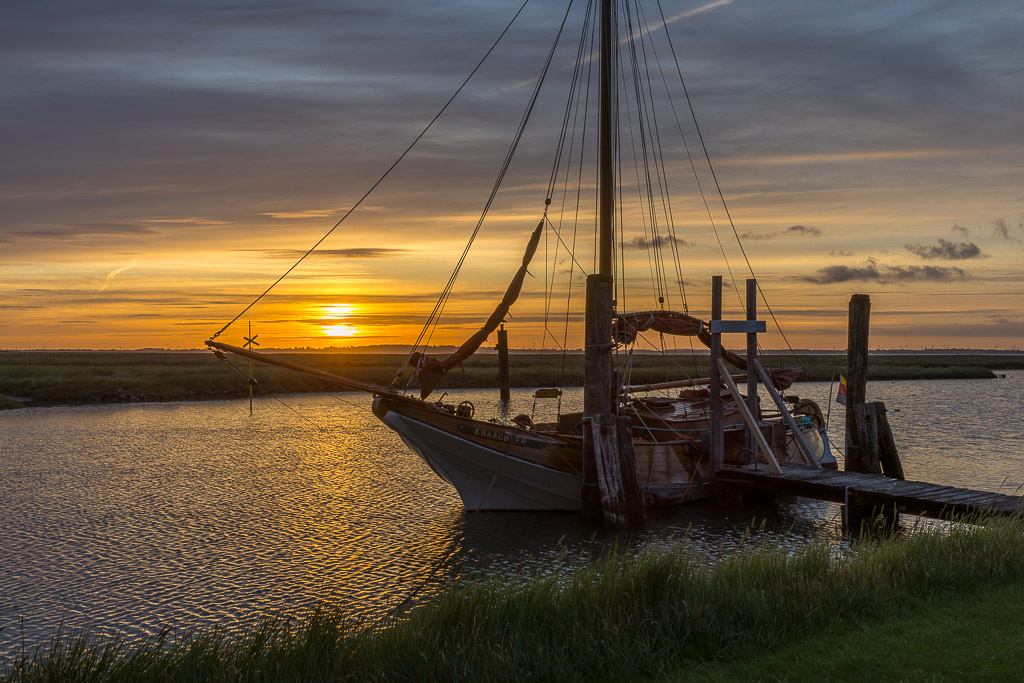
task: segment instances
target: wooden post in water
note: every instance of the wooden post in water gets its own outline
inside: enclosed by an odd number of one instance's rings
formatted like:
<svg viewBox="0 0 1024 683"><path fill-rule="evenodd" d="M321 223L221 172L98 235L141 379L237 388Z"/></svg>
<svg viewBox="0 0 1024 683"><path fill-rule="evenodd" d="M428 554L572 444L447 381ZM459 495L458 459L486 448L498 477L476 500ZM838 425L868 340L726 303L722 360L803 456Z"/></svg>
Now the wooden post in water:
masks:
<svg viewBox="0 0 1024 683"><path fill-rule="evenodd" d="M592 274L587 277L585 336L585 350L584 419L582 504L583 518L594 520L601 518L601 499L594 442L594 429L588 422L598 415L611 413L614 396L612 389L613 374L612 359L612 298L613 279L611 275L601 274Z"/></svg>
<svg viewBox="0 0 1024 683"><path fill-rule="evenodd" d="M860 403L853 406L847 406L848 411L854 413L854 430L851 434L851 441L856 444L858 459L859 473L882 475L879 442L878 414L876 408L877 403ZM847 465L847 471L854 471Z"/></svg>
<svg viewBox="0 0 1024 683"><path fill-rule="evenodd" d="M746 334L747 347L746 351L747 369L747 406L750 413L756 420L759 416L758 393L758 375L755 369L754 363L757 357L757 331L751 331ZM755 279L746 279L746 321L757 321L757 285ZM753 429L748 426L746 430L746 447L751 453L753 462L757 462L757 454L758 442Z"/></svg>
<svg viewBox="0 0 1024 683"><path fill-rule="evenodd" d="M877 417L880 459L883 472L886 476L905 481L905 475L887 416L885 404L881 402L870 404L875 406Z"/></svg>
<svg viewBox="0 0 1024 683"><path fill-rule="evenodd" d="M608 413L593 416L589 422L594 452L594 462L600 497L601 518L606 526L613 528L636 527L643 526L646 520L644 505L634 453L632 439L632 418L628 416L618 416Z"/></svg>
<svg viewBox="0 0 1024 683"><path fill-rule="evenodd" d="M721 389L721 379L719 367L719 360L721 356L721 333L712 333L710 380L710 401L711 405L710 434L710 459L713 478L724 465L724 425L722 412ZM712 281L712 293L711 316L712 321L722 320L722 276L716 274Z"/></svg>
<svg viewBox="0 0 1024 683"><path fill-rule="evenodd" d="M584 519L602 519L608 527L642 526L645 522L644 501L639 482L632 441L632 420L629 416L617 417L614 410L617 397L612 362L612 306L611 289L613 285L611 276L596 274L588 277L587 290L585 357L583 481L581 495Z"/></svg>
<svg viewBox="0 0 1024 683"><path fill-rule="evenodd" d="M627 524L632 527L639 528L646 525L646 503L640 482L640 478L634 450L632 417L628 415L618 415L616 421L620 469L623 483L622 489L625 496L625 507L627 515Z"/></svg>
<svg viewBox="0 0 1024 683"><path fill-rule="evenodd" d="M882 475L881 452L884 448L888 452L891 435L885 415L884 405L878 403L866 404L866 386L868 370L868 346L870 311L870 299L868 295L853 294L849 306L848 354L847 363L846 447L845 471ZM857 533L865 521L874 520L882 521L887 528L892 528L898 522L899 516L895 508L876 509L851 503L846 508L847 529ZM895 444L891 445L891 453L895 453ZM902 476L902 466L897 469ZM880 423L885 420L884 428Z"/></svg>
<svg viewBox="0 0 1024 683"><path fill-rule="evenodd" d="M510 399L509 374L508 349L508 332L505 330L503 322L497 332L497 341L499 384L500 400L507 403Z"/></svg>
<svg viewBox="0 0 1024 683"><path fill-rule="evenodd" d="M847 367L846 377L847 383L846 426L846 451L845 470L864 473L871 473L863 461L860 446L857 441L856 406L865 403L868 366L868 340L870 309L870 299L868 295L853 294L849 304Z"/></svg>

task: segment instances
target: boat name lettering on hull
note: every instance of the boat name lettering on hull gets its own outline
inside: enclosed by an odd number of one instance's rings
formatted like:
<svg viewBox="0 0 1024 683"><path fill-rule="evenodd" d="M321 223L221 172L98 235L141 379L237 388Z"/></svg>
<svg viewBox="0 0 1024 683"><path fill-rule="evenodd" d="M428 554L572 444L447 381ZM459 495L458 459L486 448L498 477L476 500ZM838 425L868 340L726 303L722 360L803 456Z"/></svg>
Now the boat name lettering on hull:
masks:
<svg viewBox="0 0 1024 683"><path fill-rule="evenodd" d="M474 425L462 424L458 426L458 430L463 433L480 438L517 446L533 448L541 448L545 445L543 442L526 438L510 432L494 430Z"/></svg>

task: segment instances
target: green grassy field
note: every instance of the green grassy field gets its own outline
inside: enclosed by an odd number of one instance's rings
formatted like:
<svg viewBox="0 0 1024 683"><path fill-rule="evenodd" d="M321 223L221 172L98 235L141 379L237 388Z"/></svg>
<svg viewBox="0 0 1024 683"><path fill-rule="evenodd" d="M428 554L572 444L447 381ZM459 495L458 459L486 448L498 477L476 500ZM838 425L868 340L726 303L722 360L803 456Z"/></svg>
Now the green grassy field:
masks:
<svg viewBox="0 0 1024 683"><path fill-rule="evenodd" d="M742 648L722 661L707 663L682 675L665 677L661 680L702 681L962 681L972 680L1005 681L1019 680L1024 672L1024 580L1010 580L1005 583L965 593L943 593L932 596L899 615L890 615L876 620L858 619L843 627L782 643L776 648Z"/></svg>
<svg viewBox="0 0 1024 683"><path fill-rule="evenodd" d="M170 401L242 397L249 393L245 378L210 353L136 352L38 352L0 351L0 408L142 401ZM868 378L877 380L935 378L992 378L993 370L1024 368L1024 355L872 355ZM511 384L516 387L575 386L582 384L582 353L566 354L511 353ZM340 353L281 353L276 355L359 380L389 385L405 356L396 354ZM707 355L682 354L666 357L654 354L636 354L632 361L632 383L665 381L685 377L705 377L708 373ZM496 387L497 383L497 355L479 353L448 374L442 388ZM275 393L287 393L332 390L330 383L256 363L255 374L265 390ZM802 380L830 380L846 364L844 355L809 354L799 359L807 371ZM792 356L767 356L764 363L771 367L800 365ZM248 372L248 363L237 358L234 362L244 375Z"/></svg>
<svg viewBox="0 0 1024 683"><path fill-rule="evenodd" d="M21 653L1 675L16 683L35 681L456 681L725 680L1015 680L1020 676L1024 581L1024 523L1014 518L981 525L955 524L943 530L905 532L895 538L859 541L852 553L818 541L800 550L774 545L769 535L711 563L684 540L635 553L623 549L570 570L554 567L542 572L460 580L434 599L373 623L356 623L337 610L323 609L300 621L269 619L246 632L229 636L221 630L174 632L140 643L90 640L85 634L59 634L48 648Z"/></svg>

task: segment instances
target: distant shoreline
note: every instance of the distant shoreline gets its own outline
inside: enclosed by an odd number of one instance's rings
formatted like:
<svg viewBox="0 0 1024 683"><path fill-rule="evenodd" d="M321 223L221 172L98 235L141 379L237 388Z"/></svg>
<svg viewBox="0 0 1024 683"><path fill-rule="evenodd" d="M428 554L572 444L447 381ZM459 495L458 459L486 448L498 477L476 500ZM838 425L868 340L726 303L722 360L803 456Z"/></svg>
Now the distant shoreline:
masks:
<svg viewBox="0 0 1024 683"><path fill-rule="evenodd" d="M248 362L236 358L234 370L210 353L155 351L0 351L0 409L120 403L226 399L248 396ZM869 380L950 379L992 379L1001 370L1024 369L1024 353L906 353L872 352L869 359ZM361 381L389 385L407 356L403 353L370 353L289 351L275 355ZM510 352L511 382L512 387L577 386L582 384L583 353ZM673 355L635 354L630 381L636 384L708 376L707 352L686 352ZM845 353L817 353L800 355L766 354L761 358L767 367L805 367L801 381L831 381L845 368ZM472 357L445 377L440 389L450 391L465 388L497 388L497 354L485 353ZM336 391L331 383L256 363L254 374L263 389L273 394Z"/></svg>
<svg viewBox="0 0 1024 683"><path fill-rule="evenodd" d="M366 346L313 348L309 347L270 347L259 350L264 353L362 355L405 355L409 350L409 346L385 345L368 345ZM210 353L208 348L172 349L158 348L125 349L37 348L33 349L0 349L0 354L198 354ZM891 349L877 348L870 351L872 355L947 356L991 356L1024 357L1024 350L1012 349L933 348L919 349ZM846 350L835 350L799 348L795 349L763 349L762 353L768 356L809 355L844 356ZM510 354L548 355L561 354L557 349L510 348ZM426 352L434 354L452 353L457 347L446 345L428 347ZM634 353L642 355L660 355L661 351L649 349L636 349ZM477 350L478 355L496 354L496 348L487 346ZM568 349L569 354L583 354L583 349ZM706 349L698 349L695 353L706 355L710 352Z"/></svg>

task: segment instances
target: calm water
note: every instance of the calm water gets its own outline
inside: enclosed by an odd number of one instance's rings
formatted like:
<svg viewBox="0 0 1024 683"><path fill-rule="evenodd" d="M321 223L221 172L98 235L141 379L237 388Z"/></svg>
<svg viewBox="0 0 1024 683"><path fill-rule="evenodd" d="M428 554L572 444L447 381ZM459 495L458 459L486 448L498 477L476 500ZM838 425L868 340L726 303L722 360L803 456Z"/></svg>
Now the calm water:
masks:
<svg viewBox="0 0 1024 683"><path fill-rule="evenodd" d="M18 410L0 414L0 664L16 650L23 637L28 647L43 643L59 623L98 634L149 635L166 626L178 629L216 624L231 628L247 625L268 614L298 615L325 601L363 616L382 613L412 595L423 595L469 571L514 569L552 561L564 547L569 558L623 539L582 523L575 514L464 513L456 495L369 412L369 401L359 394L290 396L257 400L253 417L243 401ZM869 400L885 400L908 478L1003 492L1024 485L1021 415L1024 371L996 380L875 383L869 386ZM632 544L658 543L686 532L688 541L712 553L735 545L755 515L786 542L798 545L817 535L840 536L838 507L800 498L762 509L716 509L708 504L656 512L646 533L625 540ZM476 403L478 416L499 412L496 390L459 392ZM508 414L532 411L534 402L528 391L515 392ZM827 404L829 384L800 384L798 392ZM833 407L833 441L841 444L842 406ZM566 410L582 399L577 391L565 397ZM550 400L537 408L538 418L554 408Z"/></svg>

